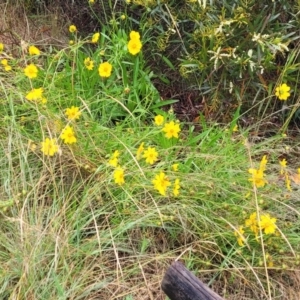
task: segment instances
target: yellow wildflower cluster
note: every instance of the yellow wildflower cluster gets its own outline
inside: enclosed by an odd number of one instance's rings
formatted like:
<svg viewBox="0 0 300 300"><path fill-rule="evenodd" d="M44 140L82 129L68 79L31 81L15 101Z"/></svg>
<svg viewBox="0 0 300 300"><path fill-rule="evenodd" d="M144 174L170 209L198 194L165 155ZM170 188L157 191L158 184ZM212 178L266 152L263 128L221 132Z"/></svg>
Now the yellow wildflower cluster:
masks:
<svg viewBox="0 0 300 300"><path fill-rule="evenodd" d="M155 175L155 177L152 182L154 186L154 187L161 195L166 196L166 193L167 189L171 184L171 183L165 173L161 171L159 174Z"/></svg>
<svg viewBox="0 0 300 300"><path fill-rule="evenodd" d="M123 185L125 182L124 168L122 168L119 164L119 158L120 154L119 150L115 150L113 154L111 156L108 162L109 165L115 168L114 173L113 171L114 182L119 185Z"/></svg>
<svg viewBox="0 0 300 300"><path fill-rule="evenodd" d="M271 218L269 214L264 214L260 215L260 217L258 220L257 213L255 212L250 215L248 219L245 220L245 225L256 235L258 235L259 231L259 227L266 235L275 233L276 227L276 218Z"/></svg>
<svg viewBox="0 0 300 300"><path fill-rule="evenodd" d="M155 175L154 179L152 181L154 187L161 195L166 196L166 193L169 186L171 186L171 182L163 171L160 171L160 173ZM173 185L173 194L176 198L179 194L180 187L180 180L177 178L176 178Z"/></svg>
<svg viewBox="0 0 300 300"><path fill-rule="evenodd" d="M1 63L3 66L5 71L7 71L7 72L12 70L12 67L8 64L8 60L7 59L3 59L2 58Z"/></svg>
<svg viewBox="0 0 300 300"><path fill-rule="evenodd" d="M109 162L108 162L110 166L115 167L117 167L119 163L118 164L118 159L120 155L120 153L117 149L113 154L109 160Z"/></svg>
<svg viewBox="0 0 300 300"><path fill-rule="evenodd" d="M139 33L135 31L131 31L130 34L130 39L127 45L128 50L130 54L134 55L138 54L141 50L142 46L142 44L140 40L140 35Z"/></svg>
<svg viewBox="0 0 300 300"><path fill-rule="evenodd" d="M249 179L249 181L253 183L254 186L259 187L264 187L267 182L265 178L264 179L265 174L264 173L266 169L267 160L265 155L264 155L260 163L260 165L259 169L254 169L252 168L248 169L248 172L252 175Z"/></svg>
<svg viewBox="0 0 300 300"><path fill-rule="evenodd" d="M276 223L277 219L270 216L270 214L261 214L258 219L258 217L257 213L253 212L249 217L249 218L245 220L245 227L255 234L256 239L261 229L264 234L268 235L270 234L274 234L276 230ZM240 226L239 228L235 230L234 234L237 238L237 241L240 246L243 246L245 241L246 240L244 235L245 231L243 226Z"/></svg>
<svg viewBox="0 0 300 300"><path fill-rule="evenodd" d="M177 120L176 122L172 121L164 123L165 121L164 117L161 115L156 115L154 118L154 123L156 126L160 126L164 125L162 129L162 130L165 134L165 138L166 137L169 139L173 137L178 139L178 135L180 131L181 131L179 122Z"/></svg>

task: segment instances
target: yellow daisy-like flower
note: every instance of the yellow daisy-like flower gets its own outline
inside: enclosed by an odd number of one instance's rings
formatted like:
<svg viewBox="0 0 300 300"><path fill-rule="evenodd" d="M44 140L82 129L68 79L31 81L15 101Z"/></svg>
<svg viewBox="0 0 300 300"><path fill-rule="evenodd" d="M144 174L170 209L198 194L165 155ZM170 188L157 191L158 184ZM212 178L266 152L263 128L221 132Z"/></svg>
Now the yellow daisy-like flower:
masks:
<svg viewBox="0 0 300 300"><path fill-rule="evenodd" d="M28 49L29 55L33 56L34 55L40 55L40 51L36 46L32 45L33 46L29 46L29 51Z"/></svg>
<svg viewBox="0 0 300 300"><path fill-rule="evenodd" d="M89 57L87 58L85 58L84 63L84 64L86 68L86 69L91 70L93 70L94 66L94 61L90 59L92 58Z"/></svg>
<svg viewBox="0 0 300 300"><path fill-rule="evenodd" d="M265 214L260 217L259 225L264 232L266 234L270 234L275 233L276 227L276 218L271 218L269 214Z"/></svg>
<svg viewBox="0 0 300 300"><path fill-rule="evenodd" d="M71 108L67 108L65 112L65 114L68 120L75 120L80 118L81 113L79 109L79 107L72 106Z"/></svg>
<svg viewBox="0 0 300 300"><path fill-rule="evenodd" d="M136 156L138 160L139 159L141 155L144 150L144 142L142 142L137 150Z"/></svg>
<svg viewBox="0 0 300 300"><path fill-rule="evenodd" d="M0 53L3 52L4 48L4 44L2 43L0 43Z"/></svg>
<svg viewBox="0 0 300 300"><path fill-rule="evenodd" d="M149 163L151 165L155 163L157 161L158 157L158 153L154 147L148 147L144 152L143 158L147 159L146 160L146 163Z"/></svg>
<svg viewBox="0 0 300 300"><path fill-rule="evenodd" d="M74 45L75 41L74 43L74 40L70 40L69 43L69 45Z"/></svg>
<svg viewBox="0 0 300 300"><path fill-rule="evenodd" d="M36 78L38 73L38 69L35 65L31 63L31 64L28 65L24 70L25 75L29 78L31 79Z"/></svg>
<svg viewBox="0 0 300 300"><path fill-rule="evenodd" d="M280 100L286 101L287 99L290 95L289 90L290 92L290 88L287 84L283 83L285 84L281 84L280 86L276 87L275 94L279 99Z"/></svg>
<svg viewBox="0 0 300 300"><path fill-rule="evenodd" d="M74 33L78 30L77 29L75 25L70 25L69 27L69 31L70 33Z"/></svg>
<svg viewBox="0 0 300 300"><path fill-rule="evenodd" d="M135 55L139 53L141 51L142 45L141 41L138 39L130 39L127 45L128 50L130 54Z"/></svg>
<svg viewBox="0 0 300 300"><path fill-rule="evenodd" d="M41 143L41 151L42 151L44 155L49 156L53 156L57 151L58 153L58 145L56 143L55 139L51 139L47 138Z"/></svg>
<svg viewBox="0 0 300 300"><path fill-rule="evenodd" d="M119 185L121 185L125 183L124 174L124 169L120 167L116 169L113 174L115 183Z"/></svg>
<svg viewBox="0 0 300 300"><path fill-rule="evenodd" d="M125 20L126 19L126 15L123 14L120 16L121 20Z"/></svg>
<svg viewBox="0 0 300 300"><path fill-rule="evenodd" d="M2 58L1 63L3 66L5 70L6 72L7 70L7 72L12 70L12 67L8 64L8 60L7 59L3 59Z"/></svg>
<svg viewBox="0 0 300 300"><path fill-rule="evenodd" d="M94 4L95 0L89 0L90 5L91 4Z"/></svg>
<svg viewBox="0 0 300 300"><path fill-rule="evenodd" d="M139 32L133 31L131 31L130 34L130 39L133 40L140 40L140 36Z"/></svg>
<svg viewBox="0 0 300 300"><path fill-rule="evenodd" d="M154 122L157 126L158 126L162 125L164 122L164 117L161 115L157 115L156 117L155 115Z"/></svg>
<svg viewBox="0 0 300 300"><path fill-rule="evenodd" d="M169 139L173 137L178 138L178 134L181 130L180 128L180 124L173 121L170 122L165 124L164 128L161 130L165 132L165 136Z"/></svg>
<svg viewBox="0 0 300 300"><path fill-rule="evenodd" d="M38 89L33 89L27 94L25 98L30 101L39 102L43 103L41 104L45 104L47 103L47 99L44 97L43 96L43 88L36 88Z"/></svg>
<svg viewBox="0 0 300 300"><path fill-rule="evenodd" d="M100 77L105 77L107 78L111 76L112 69L112 65L108 62L105 62L100 64L98 70Z"/></svg>
<svg viewBox="0 0 300 300"><path fill-rule="evenodd" d="M158 190L159 193L164 196L166 195L166 191L167 189L171 184L169 180L166 176L164 172L161 171L159 174L157 174L152 182L154 186L155 189Z"/></svg>
<svg viewBox="0 0 300 300"><path fill-rule="evenodd" d="M264 173L260 168L259 170L250 168L248 171L252 176L248 180L254 184L257 188L260 187L264 187L267 182L264 178Z"/></svg>
<svg viewBox="0 0 300 300"><path fill-rule="evenodd" d="M77 139L76 139L74 131L72 127L68 125L63 129L61 136L60 136L62 140L63 140L65 144L71 144L76 143Z"/></svg>
<svg viewBox="0 0 300 300"><path fill-rule="evenodd" d="M180 180L177 178L176 178L174 183L173 194L176 198L179 194L180 186Z"/></svg>
<svg viewBox="0 0 300 300"><path fill-rule="evenodd" d="M97 43L99 39L100 35L100 33L98 32L93 34L91 42L93 43Z"/></svg>

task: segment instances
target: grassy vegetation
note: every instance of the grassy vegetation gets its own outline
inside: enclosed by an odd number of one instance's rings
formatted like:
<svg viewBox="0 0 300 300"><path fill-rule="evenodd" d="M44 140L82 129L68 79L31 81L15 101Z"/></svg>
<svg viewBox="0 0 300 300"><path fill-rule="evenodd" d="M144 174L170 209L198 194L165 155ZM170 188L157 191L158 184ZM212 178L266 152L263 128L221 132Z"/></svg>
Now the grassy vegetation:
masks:
<svg viewBox="0 0 300 300"><path fill-rule="evenodd" d="M109 23L83 37L74 23L67 27L70 43L59 49L35 47L33 43L22 43L22 48L12 54L5 42L0 54L0 181L0 299L167 299L159 287L164 271L173 260L179 259L201 279L226 299L298 299L300 291L299 268L300 263L299 210L300 165L294 155L299 147L299 141L279 130L272 138L255 139L252 127L242 128L238 122L243 116L240 105L231 114L228 124L210 123L200 111L194 122L183 122L173 111L174 99L162 99L152 80L159 78L167 83L169 78L154 73L149 65L149 45L153 45L151 33L146 27L138 27L120 13ZM270 84L267 95L257 94L258 103L289 101L297 88L295 84L290 91L279 82ZM165 56L164 63L173 68L173 63ZM299 99L290 106L296 109Z"/></svg>

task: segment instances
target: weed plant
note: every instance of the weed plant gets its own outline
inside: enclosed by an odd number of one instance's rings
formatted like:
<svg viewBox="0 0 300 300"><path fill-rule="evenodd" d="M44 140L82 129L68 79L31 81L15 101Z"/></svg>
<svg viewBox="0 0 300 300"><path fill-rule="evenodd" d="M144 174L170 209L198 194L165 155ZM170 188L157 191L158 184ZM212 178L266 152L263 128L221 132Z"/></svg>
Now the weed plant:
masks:
<svg viewBox="0 0 300 300"><path fill-rule="evenodd" d="M123 29L113 23L80 39L75 24L69 24L70 45L63 49L47 53L30 44L20 50L20 57L11 56L5 45L1 44L0 137L1 146L0 199L1 214L0 223L0 294L2 299L165 299L159 287L165 268L175 259L181 259L200 278L226 298L276 299L297 299L299 255L299 201L300 165L289 161L288 137L281 134L254 144L247 130L238 129L239 109L232 117L232 122L226 126L208 123L203 116L199 116L200 131L195 125L179 121L173 111L162 109L165 104L172 104L173 100L163 102L151 80L154 75L147 65L143 53L144 46L150 37L144 32ZM290 98L289 85L278 85L273 98Z"/></svg>

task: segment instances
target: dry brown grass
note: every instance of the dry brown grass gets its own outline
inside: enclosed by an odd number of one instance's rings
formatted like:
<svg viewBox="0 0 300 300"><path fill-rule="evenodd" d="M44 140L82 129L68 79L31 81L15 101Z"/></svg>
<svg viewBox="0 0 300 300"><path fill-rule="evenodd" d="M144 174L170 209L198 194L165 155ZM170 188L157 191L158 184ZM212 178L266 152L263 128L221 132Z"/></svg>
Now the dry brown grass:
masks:
<svg viewBox="0 0 300 300"><path fill-rule="evenodd" d="M6 48L10 50L13 53L18 52L21 46L25 44L34 44L38 46L42 49L51 45L59 47L68 44L68 35L66 21L60 16L59 7L55 7L50 11L49 9L44 13L37 16L31 16L26 14L24 6L20 3L19 5L13 5L9 2L0 4L0 41L5 44Z"/></svg>

